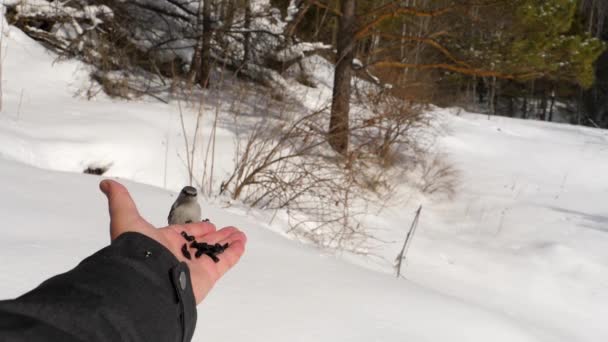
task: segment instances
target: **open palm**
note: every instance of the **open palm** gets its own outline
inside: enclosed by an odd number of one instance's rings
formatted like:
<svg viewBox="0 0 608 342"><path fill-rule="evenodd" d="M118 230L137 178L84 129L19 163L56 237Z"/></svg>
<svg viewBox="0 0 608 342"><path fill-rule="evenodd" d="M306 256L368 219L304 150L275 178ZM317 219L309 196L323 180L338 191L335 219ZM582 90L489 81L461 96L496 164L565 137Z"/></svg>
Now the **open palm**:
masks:
<svg viewBox="0 0 608 342"><path fill-rule="evenodd" d="M208 222L204 222L181 225L173 225L158 229L141 217L127 189L120 183L110 180L105 180L100 183L100 188L108 199L110 215L110 234L112 241L125 232L136 232L148 236L166 247L179 260L187 263L190 271L192 286L197 304L201 302L219 278L238 262L245 250L246 238L245 234L234 227L227 227L217 230L215 226ZM219 243L223 245L228 242L229 246L219 257L220 261L216 263L210 258L204 255L199 258L186 259L182 254L181 249L186 241L181 235L181 231L194 236L198 242L205 242L209 244Z"/></svg>

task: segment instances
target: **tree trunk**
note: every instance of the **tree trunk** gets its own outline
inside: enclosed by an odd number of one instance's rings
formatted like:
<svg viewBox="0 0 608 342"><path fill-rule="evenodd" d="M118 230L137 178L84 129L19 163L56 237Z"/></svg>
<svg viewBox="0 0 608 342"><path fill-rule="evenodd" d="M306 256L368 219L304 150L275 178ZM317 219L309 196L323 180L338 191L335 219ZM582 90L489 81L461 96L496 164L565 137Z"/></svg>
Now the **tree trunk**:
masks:
<svg viewBox="0 0 608 342"><path fill-rule="evenodd" d="M476 76L473 76L472 87L472 102L475 107L476 108L478 107L476 106L475 106L477 99L477 80Z"/></svg>
<svg viewBox="0 0 608 342"><path fill-rule="evenodd" d="M554 121L553 120L554 107L556 98L555 90L552 90L550 101L550 105L548 117L548 121L550 122Z"/></svg>
<svg viewBox="0 0 608 342"><path fill-rule="evenodd" d="M493 79L493 89L494 87L493 96L493 115L498 115L498 108L500 96L501 95L500 92L499 84L497 83L497 79L495 76Z"/></svg>
<svg viewBox="0 0 608 342"><path fill-rule="evenodd" d="M202 42L202 35L197 39L193 55L191 60L189 73L188 78L189 86L194 85L197 80L200 73L201 58ZM199 7L197 11L196 26L196 34L200 35L202 31L201 26L202 28L202 4L203 3L199 2Z"/></svg>
<svg viewBox="0 0 608 342"><path fill-rule="evenodd" d="M351 89L352 63L354 58L354 54L356 21L355 13L356 5L356 0L341 0L342 15L339 20L338 38L337 45L337 56L338 58L335 70L334 83L329 130L328 141L332 148L337 152L343 155L347 155L349 140L349 116Z"/></svg>
<svg viewBox="0 0 608 342"><path fill-rule="evenodd" d="M297 6L298 6L298 10L296 15L294 19L287 23L284 31L285 39L290 42L296 31L297 27L304 18L308 11L311 7L311 3L306 1L300 1Z"/></svg>
<svg viewBox="0 0 608 342"><path fill-rule="evenodd" d="M244 52L242 64L244 66L249 62L251 53L250 51L251 47L250 46L251 34L249 31L251 28L251 19L252 13L250 0L246 0L245 3L244 27L246 31L244 35Z"/></svg>
<svg viewBox="0 0 608 342"><path fill-rule="evenodd" d="M548 102L546 89L543 89L541 96L540 111L540 116L542 120L547 121L548 121L547 110L547 108Z"/></svg>
<svg viewBox="0 0 608 342"><path fill-rule="evenodd" d="M202 44L201 51L200 74L199 83L201 87L206 88L209 86L209 81L211 66L211 41L213 33L211 14L212 7L211 6L211 0L204 0L202 12L203 17L202 19L203 23Z"/></svg>
<svg viewBox="0 0 608 342"><path fill-rule="evenodd" d="M496 77L492 77L489 83L490 92L488 100L489 112L489 114L494 115L496 115Z"/></svg>
<svg viewBox="0 0 608 342"><path fill-rule="evenodd" d="M529 104L529 107L531 111L531 116L533 119L536 118L537 114L536 112L535 101L536 97L535 82L536 81L532 80L531 85L531 96Z"/></svg>
<svg viewBox="0 0 608 342"><path fill-rule="evenodd" d="M237 8L235 2L237 0L225 0L220 2L221 7L219 11L221 15L222 21L222 26L223 30L229 30L233 27L234 23L235 16L237 11ZM250 0L246 0L245 6L247 6Z"/></svg>

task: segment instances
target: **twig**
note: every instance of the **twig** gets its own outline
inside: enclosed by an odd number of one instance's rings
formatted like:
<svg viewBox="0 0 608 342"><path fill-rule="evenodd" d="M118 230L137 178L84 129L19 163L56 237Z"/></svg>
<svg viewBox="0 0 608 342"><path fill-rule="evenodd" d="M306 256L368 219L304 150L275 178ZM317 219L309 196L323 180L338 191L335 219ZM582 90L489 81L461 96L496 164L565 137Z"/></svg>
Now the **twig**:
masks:
<svg viewBox="0 0 608 342"><path fill-rule="evenodd" d="M212 132L211 161L210 171L209 184L209 195L212 191L214 171L215 161L216 141L217 127L219 115L220 108L220 104L218 100L215 110L215 116L213 124ZM224 81L224 72L223 72L226 68L226 64L224 63L220 77L220 81L218 85L218 91L223 87Z"/></svg>
<svg viewBox="0 0 608 342"><path fill-rule="evenodd" d="M23 97L24 91L23 87L20 94L20 99L18 104L17 113L17 120L21 119L20 118L20 112L22 104Z"/></svg>
<svg viewBox="0 0 608 342"><path fill-rule="evenodd" d="M601 128L601 126L600 126L596 123L589 117L587 117L588 121L596 128Z"/></svg>
<svg viewBox="0 0 608 342"><path fill-rule="evenodd" d="M183 114L181 106L181 102L178 98L178 106L179 110L181 127L182 129L182 133L184 137L186 152L187 165L189 174L189 185L192 185L192 167L190 159L189 146L187 135L184 122Z"/></svg>
<svg viewBox="0 0 608 342"><path fill-rule="evenodd" d="M200 126L203 116L204 112L203 110L204 98L204 94L201 94L199 102L199 108L196 119L194 135L192 143L192 148L190 154L192 171L191 169L190 173L191 177L193 177L195 161L195 153L197 145L197 138L199 134L199 130ZM201 189L202 188L203 184L200 184Z"/></svg>
<svg viewBox="0 0 608 342"><path fill-rule="evenodd" d="M399 278L401 274L401 268L402 264L405 259L407 251L409 247L411 239L412 239L419 221L420 214L422 209L422 205L420 205L417 211L414 219L407 234L402 248L399 254L395 260L396 266L395 264L396 270L396 277Z"/></svg>

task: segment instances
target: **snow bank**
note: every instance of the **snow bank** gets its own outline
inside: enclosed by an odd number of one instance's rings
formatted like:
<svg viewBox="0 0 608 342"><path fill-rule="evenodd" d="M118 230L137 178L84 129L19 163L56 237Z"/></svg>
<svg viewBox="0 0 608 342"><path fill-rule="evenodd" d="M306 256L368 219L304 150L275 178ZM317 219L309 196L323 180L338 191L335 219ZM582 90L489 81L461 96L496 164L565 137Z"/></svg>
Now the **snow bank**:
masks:
<svg viewBox="0 0 608 342"><path fill-rule="evenodd" d="M446 341L534 341L533 334L524 326L509 318L423 288L411 283L349 265L317 250L284 239L249 218L243 210L233 209L228 211L208 203L202 203L205 215L219 226L234 225L241 227L248 234L248 249L240 264L223 279L199 308L198 326L193 341L225 340L242 341L390 341L414 340ZM0 200L4 224L1 229L0 254L0 294L2 298L18 296L52 275L68 270L83 258L109 242L106 200L97 189L98 177L42 170L0 159L0 185L4 200ZM157 188L128 182L128 186L143 215L159 226L163 224L174 195Z"/></svg>
<svg viewBox="0 0 608 342"><path fill-rule="evenodd" d="M55 56L47 51L16 28L12 27L7 30L8 39L3 42L4 69L3 78L4 98L3 109L0 118L0 156L19 161L41 168L75 172L81 172L90 166L109 166L108 176L125 178L178 191L188 177L186 148L179 113L182 106L187 136L191 145L193 139L197 110L175 102L168 106L154 101L134 103L110 99L100 94L90 101L85 96L92 85L88 76L88 67L76 61L55 61ZM216 143L219 149L215 157L218 166L215 171L219 180L232 170L234 134L226 128L219 128L216 133ZM203 153L212 131L213 115L203 117L202 127L197 134L202 147L195 156L194 170L197 175L202 174ZM216 109L217 101L205 103L208 112L213 113Z"/></svg>
<svg viewBox="0 0 608 342"><path fill-rule="evenodd" d="M241 265L221 283L201 308L197 340L230 340L403 341L604 341L608 339L608 240L608 214L605 205L608 188L608 132L572 126L482 116L436 109L436 125L446 132L437 138L437 148L462 173L457 194L452 200L426 196L405 185L399 185L400 197L380 215L370 212L366 220L382 243L373 253L377 258L344 255L340 259L285 239L269 230L285 231L284 222L268 213L238 208L223 209L212 203L204 203L206 215L219 224L235 224L248 231L251 246ZM76 62L55 62L52 55L15 28L9 28L2 45L4 102L0 118L0 186L3 196L0 212L5 221L0 241L0 297L14 297L51 275L65 270L107 242L105 204L95 188L99 178L75 174L90 166L110 166L107 175L128 179L139 183L129 183L144 214L157 224L163 224L173 195L160 188L176 191L187 182L186 156L177 103L166 105L155 102L122 102L99 96L90 101L84 98L89 85L86 67ZM224 93L207 96L199 141L207 142L216 110L220 118L216 143L216 182L232 168L236 132L226 109L239 94ZM326 105L331 88L331 65L315 57L307 58L318 88L307 88L289 79L290 90L310 109ZM404 280L393 279L389 273L417 205L424 204L419 228L409 251ZM182 106L187 138L192 139L197 109ZM199 174L204 147L198 150L195 174ZM375 272L349 264L344 259L363 266Z"/></svg>

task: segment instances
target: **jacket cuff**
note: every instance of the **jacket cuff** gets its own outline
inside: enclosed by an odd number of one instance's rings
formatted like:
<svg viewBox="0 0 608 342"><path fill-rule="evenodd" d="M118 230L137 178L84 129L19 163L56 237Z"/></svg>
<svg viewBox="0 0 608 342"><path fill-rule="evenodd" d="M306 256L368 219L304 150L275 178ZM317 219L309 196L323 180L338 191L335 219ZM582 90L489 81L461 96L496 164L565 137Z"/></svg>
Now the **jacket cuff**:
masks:
<svg viewBox="0 0 608 342"><path fill-rule="evenodd" d="M156 241L142 234L133 232L125 232L113 241L110 248L104 250L110 254L122 257L137 263L142 263L146 266L147 271L153 272L158 277L168 277L170 289L173 295L175 301L179 306L180 315L179 320L181 324L182 342L189 342L192 338L195 329L197 317L196 305L189 269L186 263L180 261L166 248Z"/></svg>

